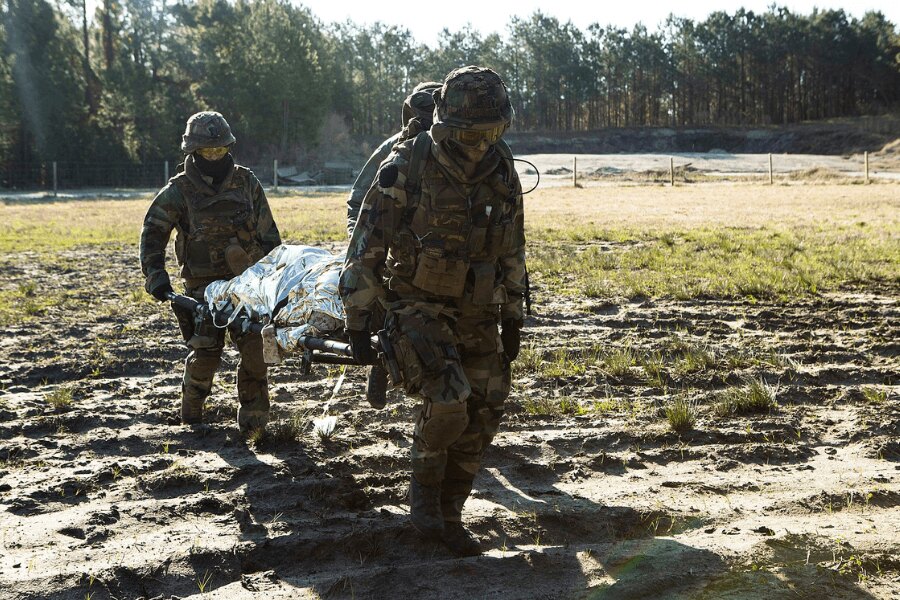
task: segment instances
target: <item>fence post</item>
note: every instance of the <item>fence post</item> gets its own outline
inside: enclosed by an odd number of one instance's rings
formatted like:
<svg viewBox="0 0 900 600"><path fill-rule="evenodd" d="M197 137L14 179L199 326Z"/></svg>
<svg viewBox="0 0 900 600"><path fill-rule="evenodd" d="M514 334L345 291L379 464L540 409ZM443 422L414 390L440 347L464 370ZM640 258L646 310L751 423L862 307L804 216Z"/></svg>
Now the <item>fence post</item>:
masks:
<svg viewBox="0 0 900 600"><path fill-rule="evenodd" d="M164 164L164 179L163 186L164 184L165 186L169 179L169 161L165 159Z"/></svg>
<svg viewBox="0 0 900 600"><path fill-rule="evenodd" d="M864 152L865 174L865 182L867 185L870 181L869 176L869 156L868 151Z"/></svg>
<svg viewBox="0 0 900 600"><path fill-rule="evenodd" d="M52 169L53 191L53 196L56 197L58 193L58 188L57 165L57 161L52 161Z"/></svg>
<svg viewBox="0 0 900 600"><path fill-rule="evenodd" d="M670 184L673 188L675 184L674 171L674 157L670 157Z"/></svg>
<svg viewBox="0 0 900 600"><path fill-rule="evenodd" d="M577 156L576 156L574 157L573 158L573 187L577 187Z"/></svg>
<svg viewBox="0 0 900 600"><path fill-rule="evenodd" d="M278 161L276 158L273 163L273 191L276 192L278 191Z"/></svg>
<svg viewBox="0 0 900 600"><path fill-rule="evenodd" d="M773 161L772 154L770 153L768 154L769 174L769 184L772 185L774 184L773 171Z"/></svg>

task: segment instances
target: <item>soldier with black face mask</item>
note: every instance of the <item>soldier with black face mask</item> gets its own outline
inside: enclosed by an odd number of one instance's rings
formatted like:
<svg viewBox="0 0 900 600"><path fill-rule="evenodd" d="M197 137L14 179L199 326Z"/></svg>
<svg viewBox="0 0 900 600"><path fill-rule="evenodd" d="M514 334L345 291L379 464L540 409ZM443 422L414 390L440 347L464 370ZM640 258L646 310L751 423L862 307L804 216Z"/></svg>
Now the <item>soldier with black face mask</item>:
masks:
<svg viewBox="0 0 900 600"><path fill-rule="evenodd" d="M201 301L207 285L216 280L226 280L238 275L282 242L261 184L251 171L235 163L230 151L236 140L227 121L217 112L205 111L193 115L188 120L181 147L186 156L178 172L155 197L144 219L140 245L140 259L146 290L161 302L173 289L165 265L165 253L172 229L176 230L175 250L186 295ZM211 390L214 374L220 363L225 341L225 331L211 323L196 324L192 315L172 305L182 334L190 350L185 365L182 389L181 419L184 424L202 423L204 402ZM240 351L237 379L239 405L237 419L243 432L265 426L270 411L261 336L247 333L231 336Z"/></svg>

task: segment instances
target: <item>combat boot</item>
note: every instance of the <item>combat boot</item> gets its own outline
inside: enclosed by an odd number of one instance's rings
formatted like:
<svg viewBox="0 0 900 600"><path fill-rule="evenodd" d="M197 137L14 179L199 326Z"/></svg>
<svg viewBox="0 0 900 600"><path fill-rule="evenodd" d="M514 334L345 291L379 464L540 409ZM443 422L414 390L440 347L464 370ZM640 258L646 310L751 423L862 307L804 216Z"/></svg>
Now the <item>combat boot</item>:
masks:
<svg viewBox="0 0 900 600"><path fill-rule="evenodd" d="M476 536L459 522L444 522L441 536L441 540L455 556L460 557L476 556L482 553L481 546Z"/></svg>
<svg viewBox="0 0 900 600"><path fill-rule="evenodd" d="M269 419L269 402L267 397L262 397L250 402L242 403L238 406L237 419L238 425L242 433L246 434L254 430L264 428Z"/></svg>
<svg viewBox="0 0 900 600"><path fill-rule="evenodd" d="M442 536L444 525L440 504L440 486L430 486L419 483L413 474L410 485L410 520L415 529L426 538L437 540Z"/></svg>
<svg viewBox="0 0 900 600"><path fill-rule="evenodd" d="M181 423L186 425L201 424L203 419L204 396L194 396L185 392L184 386L182 389L181 412Z"/></svg>

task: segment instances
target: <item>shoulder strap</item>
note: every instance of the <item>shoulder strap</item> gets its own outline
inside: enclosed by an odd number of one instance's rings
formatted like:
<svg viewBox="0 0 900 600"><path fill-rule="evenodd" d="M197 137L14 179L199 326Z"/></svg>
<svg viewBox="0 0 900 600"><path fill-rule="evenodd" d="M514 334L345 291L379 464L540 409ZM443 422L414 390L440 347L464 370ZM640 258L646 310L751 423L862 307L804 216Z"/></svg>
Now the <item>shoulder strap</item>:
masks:
<svg viewBox="0 0 900 600"><path fill-rule="evenodd" d="M514 166L512 153L506 141L501 138L495 146L496 149L505 163L507 172L507 184L509 184L512 177L512 173L514 172Z"/></svg>

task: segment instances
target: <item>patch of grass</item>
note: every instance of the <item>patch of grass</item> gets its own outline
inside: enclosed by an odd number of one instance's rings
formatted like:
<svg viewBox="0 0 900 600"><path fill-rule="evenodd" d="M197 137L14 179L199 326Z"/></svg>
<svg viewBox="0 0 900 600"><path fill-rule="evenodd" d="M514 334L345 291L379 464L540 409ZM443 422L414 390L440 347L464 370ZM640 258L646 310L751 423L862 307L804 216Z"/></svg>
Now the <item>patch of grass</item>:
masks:
<svg viewBox="0 0 900 600"><path fill-rule="evenodd" d="M539 372L540 376L552 378L582 375L586 373L590 367L596 366L601 363L601 352L598 345L584 349L574 350L567 348L559 348L553 351L549 358L545 358L540 367Z"/></svg>
<svg viewBox="0 0 900 600"><path fill-rule="evenodd" d="M523 403L523 407L527 414L544 416L581 415L589 411L580 402L568 396L560 397L539 397L541 398L527 397Z"/></svg>
<svg viewBox="0 0 900 600"><path fill-rule="evenodd" d="M680 353L679 357L676 361L673 369L676 374L683 375L704 371L716 367L716 359L714 354L711 349L705 346L698 345L685 347Z"/></svg>
<svg viewBox="0 0 900 600"><path fill-rule="evenodd" d="M656 232L622 230L615 233L598 229L594 235L628 239L630 243L580 248L561 232L554 233L555 244L536 244L529 249L529 267L535 278L562 295L598 297L668 297L682 299L705 297L790 300L845 285L896 279L900 262L900 244L896 244L896 229L886 225L884 232L862 232L851 226L781 229L770 226L759 229L728 227Z"/></svg>
<svg viewBox="0 0 900 600"><path fill-rule="evenodd" d="M519 354L514 362L512 362L512 373L514 377L520 377L526 375L536 375L540 370L544 362L542 353L538 349L533 341L521 346Z"/></svg>
<svg viewBox="0 0 900 600"><path fill-rule="evenodd" d="M777 408L777 387L767 383L763 378L747 380L743 386L730 388L723 393L720 400L715 404L714 411L719 416L725 416L735 414L744 414L770 412Z"/></svg>
<svg viewBox="0 0 900 600"><path fill-rule="evenodd" d="M55 306L64 301L65 294L58 291L46 294L38 293L36 284L32 282L19 284L15 289L5 290L0 290L0 325L7 325L31 321L44 314L48 308Z"/></svg>
<svg viewBox="0 0 900 600"><path fill-rule="evenodd" d="M274 444L283 444L299 441L303 434L309 427L311 420L311 411L296 410L283 419L279 419L269 425L264 431L267 431L269 440Z"/></svg>
<svg viewBox="0 0 900 600"><path fill-rule="evenodd" d="M638 361L637 355L629 345L624 348L607 353L602 356L602 362L604 370L610 375L618 377L626 376L631 373L631 369L637 365Z"/></svg>
<svg viewBox="0 0 900 600"><path fill-rule="evenodd" d="M654 351L643 355L640 359L640 366L643 367L645 379L647 383L661 389L666 389L666 380L665 367L667 363L666 359L660 351Z"/></svg>
<svg viewBox="0 0 900 600"><path fill-rule="evenodd" d="M872 386L862 388L863 397L869 404L881 405L885 404L890 396L889 392L885 389L882 389Z"/></svg>
<svg viewBox="0 0 900 600"><path fill-rule="evenodd" d="M73 388L68 386L61 386L56 389L46 394L45 399L48 404L56 411L61 411L70 408L73 402Z"/></svg>
<svg viewBox="0 0 900 600"><path fill-rule="evenodd" d="M676 432L684 432L692 429L696 421L697 414L696 403L683 395L675 397L665 409L665 414L670 428Z"/></svg>

